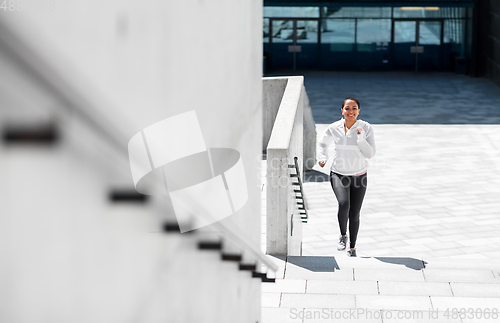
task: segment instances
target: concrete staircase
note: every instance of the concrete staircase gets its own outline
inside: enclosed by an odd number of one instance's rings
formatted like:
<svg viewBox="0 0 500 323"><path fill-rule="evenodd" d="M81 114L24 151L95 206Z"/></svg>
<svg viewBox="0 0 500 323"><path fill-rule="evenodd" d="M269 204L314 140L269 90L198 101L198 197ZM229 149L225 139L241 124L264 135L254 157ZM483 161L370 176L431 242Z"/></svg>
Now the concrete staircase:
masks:
<svg viewBox="0 0 500 323"><path fill-rule="evenodd" d="M378 322L500 322L500 260L470 260L446 258L432 258L426 259L387 257L366 257L350 258L340 252L338 256L317 256L278 258L270 256L280 267L276 284L263 284L262 310L262 322Z"/></svg>

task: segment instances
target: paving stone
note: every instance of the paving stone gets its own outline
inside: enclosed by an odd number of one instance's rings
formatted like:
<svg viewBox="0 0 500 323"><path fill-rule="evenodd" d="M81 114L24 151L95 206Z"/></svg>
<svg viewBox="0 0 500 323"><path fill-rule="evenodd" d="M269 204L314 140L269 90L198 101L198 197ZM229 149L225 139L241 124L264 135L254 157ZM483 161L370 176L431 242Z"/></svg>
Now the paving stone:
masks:
<svg viewBox="0 0 500 323"><path fill-rule="evenodd" d="M392 249L400 253L405 253L414 257L416 256L420 258L420 257L424 256L426 251L430 251L433 250L423 245L416 245L412 246L409 246L395 247Z"/></svg>
<svg viewBox="0 0 500 323"><path fill-rule="evenodd" d="M342 295L320 294L299 294L283 293L281 301L281 307L286 308L295 308L299 309L306 308L325 308L344 309L348 309L355 308L355 295Z"/></svg>
<svg viewBox="0 0 500 323"><path fill-rule="evenodd" d="M384 311L382 315L383 315L383 323L389 322L420 323L438 322L441 323L462 323L462 320L458 316L454 318L452 317L451 313L446 313L443 311L432 311L410 310L403 311Z"/></svg>
<svg viewBox="0 0 500 323"><path fill-rule="evenodd" d="M407 239L414 239L430 237L437 238L435 233L431 231L419 231L415 232L406 233L403 239L400 240Z"/></svg>
<svg viewBox="0 0 500 323"><path fill-rule="evenodd" d="M401 227L399 228L386 229L382 230L387 234L389 235L396 234L402 234L410 232L416 232L418 231L414 229L416 228L410 227Z"/></svg>
<svg viewBox="0 0 500 323"><path fill-rule="evenodd" d="M261 308L261 321L259 322L266 323L286 323L295 322L299 323L303 320L296 318L298 319L291 319L295 317L290 311L290 308Z"/></svg>
<svg viewBox="0 0 500 323"><path fill-rule="evenodd" d="M397 241L393 241L377 242L373 243L372 246L373 248L382 249L387 248L391 248L397 246L403 246L407 245L406 242L403 242L399 240L395 240Z"/></svg>
<svg viewBox="0 0 500 323"><path fill-rule="evenodd" d="M398 269L358 268L354 268L354 281L387 281L406 282L410 281L417 282L424 282L424 277L421 270L416 270L408 268L404 269Z"/></svg>
<svg viewBox="0 0 500 323"><path fill-rule="evenodd" d="M386 222L388 223L384 223L383 226L390 229L401 228L407 227L411 227L415 226L415 224L411 222Z"/></svg>
<svg viewBox="0 0 500 323"><path fill-rule="evenodd" d="M357 308L361 308L379 310L379 309L390 310L425 310L427 311L432 310L432 306L430 300L428 296L386 296L378 295L374 296L372 295L357 295L356 298L356 304Z"/></svg>
<svg viewBox="0 0 500 323"><path fill-rule="evenodd" d="M382 323L382 316L381 311L369 311L364 312L360 309L339 310L335 309L324 309L320 310L316 309L305 309L304 322L309 323L331 323L335 322L372 323Z"/></svg>
<svg viewBox="0 0 500 323"><path fill-rule="evenodd" d="M311 236L304 236L302 240L303 243L313 242L322 241L323 239L319 236L313 235L309 235Z"/></svg>
<svg viewBox="0 0 500 323"><path fill-rule="evenodd" d="M271 293L279 293L283 292L290 293L305 293L306 287L306 280L280 279L276 279L275 283L262 283L261 288L262 292Z"/></svg>
<svg viewBox="0 0 500 323"><path fill-rule="evenodd" d="M458 243L464 246L478 246L487 245L491 244L492 241L490 239L484 238L469 239L471 238L467 239L463 239L460 241L458 241Z"/></svg>
<svg viewBox="0 0 500 323"><path fill-rule="evenodd" d="M270 293L264 292L262 293L261 294L261 303L263 308L266 307L271 307L278 308L280 305L281 298L281 294L280 292L276 292Z"/></svg>
<svg viewBox="0 0 500 323"><path fill-rule="evenodd" d="M432 237L425 237L423 238L408 239L402 240L406 243L410 245L424 245L433 243L438 245L439 241Z"/></svg>
<svg viewBox="0 0 500 323"><path fill-rule="evenodd" d="M399 295L403 296L407 295L418 296L446 296L453 297L452 290L448 283L415 282L398 282L380 281L378 283L380 295L387 295L394 296Z"/></svg>
<svg viewBox="0 0 500 323"><path fill-rule="evenodd" d="M377 295L378 293L377 286L376 282L364 281L330 281L308 280L307 285L307 293L316 293L338 295L355 295L366 294Z"/></svg>
<svg viewBox="0 0 500 323"><path fill-rule="evenodd" d="M460 240L464 238L464 235L462 234L454 234L452 235L436 235L435 239L442 241L455 241Z"/></svg>
<svg viewBox="0 0 500 323"><path fill-rule="evenodd" d="M473 260L485 260L489 258L483 254L468 254L471 253L467 250L462 250L467 248L460 248L458 249L452 249L455 250L460 251L460 254L450 256L450 258L462 259Z"/></svg>
<svg viewBox="0 0 500 323"><path fill-rule="evenodd" d="M330 280L353 281L353 274L352 269L329 271L313 271L306 269L294 266L295 267L287 267L285 274L285 279L305 279Z"/></svg>
<svg viewBox="0 0 500 323"><path fill-rule="evenodd" d="M445 311L448 309L452 312L454 308L460 310L461 308L468 309L470 308L475 309L491 309L496 308L500 311L498 300L498 298L494 298L478 297L475 298L471 297L435 297L431 296L430 298L435 309L439 309L439 311Z"/></svg>
<svg viewBox="0 0 500 323"><path fill-rule="evenodd" d="M426 269L424 269L425 281L430 282L470 282L495 283L500 284L500 280L497 280L491 270L473 270L469 269L455 270L443 270L429 269L429 267Z"/></svg>
<svg viewBox="0 0 500 323"><path fill-rule="evenodd" d="M455 297L472 297L495 298L500 298L500 284L475 283L461 283L453 282L450 283L453 293Z"/></svg>
<svg viewBox="0 0 500 323"><path fill-rule="evenodd" d="M405 235L401 234L392 234L390 235L383 231L379 230L377 230L377 233L373 234L371 234L367 233L368 236L371 236L376 240L380 242L391 241L399 241L410 236L408 235L412 233L406 233Z"/></svg>

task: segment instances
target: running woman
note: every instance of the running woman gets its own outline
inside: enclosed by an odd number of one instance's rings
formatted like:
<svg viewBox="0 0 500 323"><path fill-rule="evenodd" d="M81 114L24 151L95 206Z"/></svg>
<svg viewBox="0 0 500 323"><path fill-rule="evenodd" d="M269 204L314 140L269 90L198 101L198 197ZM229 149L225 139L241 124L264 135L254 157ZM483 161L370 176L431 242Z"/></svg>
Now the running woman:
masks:
<svg viewBox="0 0 500 323"><path fill-rule="evenodd" d="M360 224L360 211L367 187L367 174L368 164L367 159L372 158L376 152L373 129L369 123L361 120L357 120L360 110L360 103L356 98L348 97L343 101L341 111L343 118L333 123L328 126L319 142L319 149L318 164L323 168L328 160L328 149L331 144L335 144L335 153L331 167L330 178L331 185L338 202L338 219L340 230L339 242L336 248L340 251L345 249L348 239L350 246L347 252L348 256L356 257L356 250L355 246ZM347 234L347 227L349 223L349 240Z"/></svg>

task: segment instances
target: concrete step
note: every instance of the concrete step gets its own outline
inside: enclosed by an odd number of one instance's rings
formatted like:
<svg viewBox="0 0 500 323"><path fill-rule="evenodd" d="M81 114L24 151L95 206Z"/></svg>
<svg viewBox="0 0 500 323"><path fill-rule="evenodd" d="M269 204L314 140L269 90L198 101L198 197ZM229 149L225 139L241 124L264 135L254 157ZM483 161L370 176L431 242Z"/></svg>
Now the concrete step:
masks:
<svg viewBox="0 0 500 323"><path fill-rule="evenodd" d="M479 312L496 310L500 312L500 259L481 260L444 258L433 258L423 259L388 257L352 258L339 256L329 257L288 257L274 260L283 269L284 279L277 279L275 284L262 284L262 322L401 322L426 322L434 320L441 322L473 322L480 321ZM465 312L471 308L475 311L472 321L468 316L461 319L457 313L463 308ZM404 315L404 320L400 319L397 315ZM339 315L346 315L339 320Z"/></svg>
<svg viewBox="0 0 500 323"><path fill-rule="evenodd" d="M416 296L439 297L457 297L480 298L500 298L500 284L496 284L469 282L412 282L408 281L404 282L386 281L353 281L317 280L311 279L305 280L277 279L275 284L266 284L262 285L262 293L303 294L321 294L344 295L371 295L394 296Z"/></svg>
<svg viewBox="0 0 500 323"><path fill-rule="evenodd" d="M469 298L413 296L358 295L303 294L296 294L282 293L280 299L280 306L262 306L262 322L301 322L300 318L301 312L305 322L314 322L321 319L325 322L343 322L356 319L362 322L366 320L371 322L380 318L381 313L385 314L383 322L428 322L430 318L440 322L462 322L457 314L462 311L468 315L461 317L468 321L473 322L481 320L481 313L490 312L489 322L498 322L498 298ZM473 315L468 312L470 308L474 309ZM497 319L490 315L497 312ZM403 315L398 321L398 315Z"/></svg>
<svg viewBox="0 0 500 323"><path fill-rule="evenodd" d="M396 267L416 269L441 269L460 270L464 269L479 270L500 270L500 259L468 259L464 258L462 259L442 257L438 258L426 258L422 259L407 257L347 257L347 255L342 254L337 256L332 257L340 268L389 268ZM303 262L311 262L304 258ZM313 257L318 259L321 257Z"/></svg>

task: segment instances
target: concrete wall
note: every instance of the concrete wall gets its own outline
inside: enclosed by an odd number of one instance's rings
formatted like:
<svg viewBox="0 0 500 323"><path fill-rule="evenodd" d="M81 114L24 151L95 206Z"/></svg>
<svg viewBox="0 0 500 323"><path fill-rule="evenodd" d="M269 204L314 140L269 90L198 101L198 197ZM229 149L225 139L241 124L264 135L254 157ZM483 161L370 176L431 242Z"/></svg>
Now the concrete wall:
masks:
<svg viewBox="0 0 500 323"><path fill-rule="evenodd" d="M48 145L1 143L0 148L0 255L0 321L14 323L58 322L62 323L185 322L260 322L260 280L252 277L250 272L238 270L238 262L222 262L220 251L201 251L196 244L206 238L201 234L165 234L162 230L163 223L175 220L168 197L151 197L145 204L111 203L107 194L116 189L134 190L128 162L127 142L135 134L151 124L187 111L196 110L207 147L235 148L242 155L249 195L247 203L239 212L223 220L245 231L247 243L260 248L260 191L259 166L262 147L261 19L262 1L144 1L140 3L125 1L54 1L54 9L40 12L39 1L24 0L24 10L0 14L0 114L2 132L8 127L51 125L58 129L60 140ZM224 244L224 250L238 250L237 246ZM244 258L252 260L243 249Z"/></svg>
<svg viewBox="0 0 500 323"><path fill-rule="evenodd" d="M269 142L280 104L288 81L288 77L267 77L263 79L263 150L265 151ZM304 97L303 114L303 135L303 146L304 148L302 164L304 169L309 170L314 166L316 153L316 129L309 101L305 87L304 86L303 93Z"/></svg>
<svg viewBox="0 0 500 323"><path fill-rule="evenodd" d="M302 224L294 191L298 187L292 185L291 174L295 174L294 157L298 157L299 161L303 160L303 119L304 97L303 76L288 78L288 82L278 111L269 143L267 147L267 180L266 203L267 217L266 236L266 253L276 255L301 255ZM299 162L300 173L303 174L303 164Z"/></svg>
<svg viewBox="0 0 500 323"><path fill-rule="evenodd" d="M263 93L262 91L263 99L263 137L262 146L264 151L266 150L271 134L281 101L288 81L288 77L275 77L271 78L262 78Z"/></svg>

